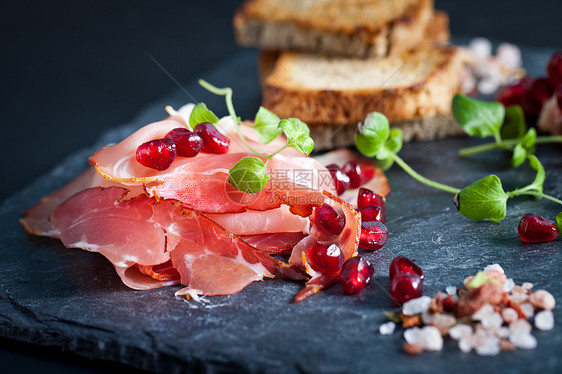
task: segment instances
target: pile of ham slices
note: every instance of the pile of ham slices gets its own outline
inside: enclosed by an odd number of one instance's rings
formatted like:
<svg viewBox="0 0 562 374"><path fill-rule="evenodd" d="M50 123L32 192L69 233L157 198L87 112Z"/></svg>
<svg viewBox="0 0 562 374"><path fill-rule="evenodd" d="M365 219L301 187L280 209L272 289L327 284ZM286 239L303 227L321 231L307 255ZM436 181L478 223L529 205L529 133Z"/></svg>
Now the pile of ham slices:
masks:
<svg viewBox="0 0 562 374"><path fill-rule="evenodd" d="M46 196L26 212L21 221L26 231L32 234L60 239L65 246L100 253L112 263L123 282L133 289L143 290L178 284L185 285L176 294L196 298L201 295L228 295L239 291L254 281L280 276L308 282L294 300L299 301L334 282L333 278L316 273L306 266L305 250L315 241L337 243L347 259L357 255L361 226L361 216L352 206L334 195L334 186L329 173L320 162L289 147L277 155L268 164L270 179L266 187L259 193L241 196L228 182L228 171L235 163L249 154L228 116L220 120L216 127L232 140L227 154L200 154L195 157L177 157L168 169L160 171L142 166L135 159L136 148L142 143L163 137L173 129L186 126L193 104L188 104L166 119L143 127L118 144L102 148L90 158L91 167L58 191ZM315 228L312 211L325 201L346 217L345 229L336 237L330 237ZM251 127L242 126L241 131L254 149L266 153L280 147L282 140L275 140L267 145L260 143ZM376 177L366 186L381 195L389 194L388 184L381 170L377 169ZM349 151L343 150L323 157L325 165L336 158L339 163L358 157Z"/></svg>

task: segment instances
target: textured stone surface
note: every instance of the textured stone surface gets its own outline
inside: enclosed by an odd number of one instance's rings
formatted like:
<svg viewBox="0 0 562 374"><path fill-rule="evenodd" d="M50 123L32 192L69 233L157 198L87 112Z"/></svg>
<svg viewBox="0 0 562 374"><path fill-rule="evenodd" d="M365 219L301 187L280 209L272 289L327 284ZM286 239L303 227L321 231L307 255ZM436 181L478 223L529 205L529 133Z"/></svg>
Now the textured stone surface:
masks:
<svg viewBox="0 0 562 374"><path fill-rule="evenodd" d="M497 261L518 284L528 281L560 298L562 291L561 265L562 261L561 241L541 244L522 244L516 233L518 220L527 212L534 212L553 219L561 208L554 203L523 198L509 201L507 217L502 223L473 222L455 213L451 195L422 186L395 166L387 174L393 191L387 203L387 225L391 234L387 245L378 252L364 254L376 267L374 282L358 296L346 296L338 285L298 304L291 301L302 285L294 282L271 280L253 284L236 295L210 298L208 304L198 304L174 297L175 287L149 291L132 291L121 283L112 266L100 255L63 247L58 241L28 236L17 222L22 210L30 206L44 194L63 184L87 165L87 158L98 146L120 140L137 126L123 126L105 135L95 146L72 155L50 174L39 178L26 189L4 201L0 207L2 275L0 279L0 335L40 345L52 345L86 356L126 363L131 366L159 372L283 372L292 373L381 372L405 373L418 372L444 372L455 366L455 372L556 372L562 363L559 353L562 342L562 315L560 307L554 310L556 324L553 330L536 333L538 349L501 354L492 359L459 352L454 341L445 341L444 351L413 357L406 356L401 349L403 340L400 328L391 336L380 336L377 327L386 320L382 312L393 308L388 295L388 264L398 254L413 258L426 274L425 292L428 296L450 285L460 286L465 276ZM493 172L497 173L509 188L526 184L535 177L527 165L511 170L508 155L500 152L464 159L456 157L457 148L479 143L467 137L443 141L408 144L401 153L402 157L423 175L451 185L462 187ZM259 102L253 52L245 52L236 55L201 77L212 83L233 86L235 106L244 117L251 116ZM547 170L545 193L562 197L562 159L560 146L541 146L537 154ZM140 124L162 117L164 102L177 106L189 100L179 92L143 112L135 123ZM205 93L193 83L186 90L223 116L224 100ZM548 54L534 54L526 63L544 66Z"/></svg>

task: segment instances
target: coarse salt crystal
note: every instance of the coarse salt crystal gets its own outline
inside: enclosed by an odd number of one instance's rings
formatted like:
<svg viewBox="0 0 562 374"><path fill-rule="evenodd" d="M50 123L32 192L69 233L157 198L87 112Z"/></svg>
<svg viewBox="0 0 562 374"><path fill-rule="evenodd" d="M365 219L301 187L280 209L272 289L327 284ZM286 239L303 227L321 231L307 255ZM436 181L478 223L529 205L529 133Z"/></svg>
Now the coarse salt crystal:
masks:
<svg viewBox="0 0 562 374"><path fill-rule="evenodd" d="M427 296L423 296L409 301L404 304L402 309L402 313L409 316L423 313L429 309L431 302L431 298Z"/></svg>
<svg viewBox="0 0 562 374"><path fill-rule="evenodd" d="M510 324L509 327L510 331L513 332L517 330L522 329L530 333L532 329L532 327L528 321L524 319L518 319Z"/></svg>
<svg viewBox="0 0 562 374"><path fill-rule="evenodd" d="M433 325L438 329L440 333L444 336L448 334L450 329L456 322L457 321L455 317L449 314L436 314L434 317L433 321Z"/></svg>
<svg viewBox="0 0 562 374"><path fill-rule="evenodd" d="M436 327L432 326L424 326L420 331L418 337L418 344L426 350L431 351L438 351L442 349L443 345L443 339L439 331Z"/></svg>
<svg viewBox="0 0 562 374"><path fill-rule="evenodd" d="M496 312L493 313L484 317L481 321L483 327L490 330L497 330L503 324L503 320L500 314Z"/></svg>
<svg viewBox="0 0 562 374"><path fill-rule="evenodd" d="M396 325L394 322L390 321L379 326L379 333L382 335L390 335L394 332Z"/></svg>
<svg viewBox="0 0 562 374"><path fill-rule="evenodd" d="M492 45L491 41L485 38L478 37L480 38L475 38L470 41L469 46L470 50L474 53L475 56L482 59L486 59L491 55L492 51Z"/></svg>
<svg viewBox="0 0 562 374"><path fill-rule="evenodd" d="M473 335L471 334L466 334L460 339L458 344L459 350L460 350L465 353L466 353L470 352L473 348L475 344L475 339Z"/></svg>
<svg viewBox="0 0 562 374"><path fill-rule="evenodd" d="M554 309L555 305L555 299L553 295L549 292L545 290L537 290L530 295L529 300L534 306L540 308L548 310Z"/></svg>
<svg viewBox="0 0 562 374"><path fill-rule="evenodd" d="M540 330L545 331L553 329L554 325L554 317L552 311L548 310L543 310L536 314L534 319L535 325L536 328Z"/></svg>
<svg viewBox="0 0 562 374"><path fill-rule="evenodd" d="M417 344L419 339L420 328L416 326L417 327L410 328L405 330L404 333L404 337L407 343L412 344Z"/></svg>
<svg viewBox="0 0 562 374"><path fill-rule="evenodd" d="M532 289L534 285L532 283L528 282L524 282L521 286L523 289L527 291Z"/></svg>
<svg viewBox="0 0 562 374"><path fill-rule="evenodd" d="M485 304L472 315L472 319L477 320L481 320L487 316L493 313L494 313L494 309L492 305L488 304Z"/></svg>
<svg viewBox="0 0 562 374"><path fill-rule="evenodd" d="M521 309L528 319L534 316L534 307L531 303L525 302L527 303L520 304Z"/></svg>
<svg viewBox="0 0 562 374"><path fill-rule="evenodd" d="M518 328L510 334L509 339L517 348L526 349L533 349L537 346L537 342L535 337L530 334L531 333L522 328Z"/></svg>
<svg viewBox="0 0 562 374"><path fill-rule="evenodd" d="M489 356L497 355L501 351L498 338L494 336L488 336L484 339L483 343L476 346L475 350L478 355Z"/></svg>
<svg viewBox="0 0 562 374"><path fill-rule="evenodd" d="M461 340L464 336L472 334L472 327L466 324L459 324L454 326L449 329L449 335L452 339L457 340Z"/></svg>
<svg viewBox="0 0 562 374"><path fill-rule="evenodd" d="M516 293L512 293L511 297L510 297L512 301L518 304L521 304L527 301L529 297L526 293L522 293L518 292Z"/></svg>
<svg viewBox="0 0 562 374"><path fill-rule="evenodd" d="M457 288L454 286L450 286L446 287L446 293L449 295L456 295L457 291Z"/></svg>
<svg viewBox="0 0 562 374"><path fill-rule="evenodd" d="M510 334L510 331L508 327L506 326L502 326L497 330L496 335L497 336L501 338L508 338Z"/></svg>
<svg viewBox="0 0 562 374"><path fill-rule="evenodd" d="M501 314L503 319L506 324L509 324L518 319L518 314L516 310L512 308L509 307L502 309Z"/></svg>
<svg viewBox="0 0 562 374"><path fill-rule="evenodd" d="M508 278L506 281L506 283L504 285L504 292L511 292L511 291L515 285L514 280L512 278Z"/></svg>
<svg viewBox="0 0 562 374"><path fill-rule="evenodd" d="M503 268L498 264L496 263L497 264L492 264L487 266L484 268L484 272L490 270L496 270L504 274L505 274L505 272Z"/></svg>
<svg viewBox="0 0 562 374"><path fill-rule="evenodd" d="M480 93L486 95L494 93L498 89L500 84L499 84L498 80L494 77L491 77L483 79L477 84L477 88Z"/></svg>
<svg viewBox="0 0 562 374"><path fill-rule="evenodd" d="M503 65L509 68L513 69L518 68L521 64L521 53L520 49L516 46L512 44L508 43L501 43L498 47L496 53L498 61Z"/></svg>

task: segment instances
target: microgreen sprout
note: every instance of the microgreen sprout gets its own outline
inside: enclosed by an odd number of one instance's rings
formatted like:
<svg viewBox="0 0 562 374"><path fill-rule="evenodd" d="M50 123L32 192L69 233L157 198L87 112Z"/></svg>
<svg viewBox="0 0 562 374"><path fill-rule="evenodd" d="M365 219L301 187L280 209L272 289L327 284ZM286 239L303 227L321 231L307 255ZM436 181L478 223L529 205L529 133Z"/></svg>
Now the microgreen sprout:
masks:
<svg viewBox="0 0 562 374"><path fill-rule="evenodd" d="M454 194L454 202L460 214L474 220L487 220L500 221L506 216L507 199L522 195L529 195L539 198L546 198L562 205L561 200L543 193L543 185L545 178L545 170L538 158L531 153L537 134L530 130L517 139L524 151L522 162L529 160L529 166L537 172L534 181L528 185L511 191L504 191L500 178L495 175L490 175L479 180L462 189L450 186L433 181L420 175L397 155L402 146L402 132L397 129L390 129L388 119L380 113L369 113L362 124L358 125L358 132L355 136L355 142L358 149L364 156L376 158L384 168L389 168L394 162L398 165L412 177L418 181L431 187ZM477 110L479 104L475 103L473 99L458 96L453 103L453 107L459 114L457 120L474 135L483 136L497 135L497 142L503 142L499 133L505 113L502 107L486 103L481 110Z"/></svg>
<svg viewBox="0 0 562 374"><path fill-rule="evenodd" d="M308 126L297 118L282 119L263 107L259 108L254 121L254 129L260 142L267 144L271 142L283 133L288 141L272 153L262 153L253 148L244 136L240 128L240 118L236 116L232 100L232 88L218 88L200 79L199 84L212 93L224 96L229 114L234 123L238 135L248 150L253 156L244 157L229 170L229 183L242 192L253 193L258 192L264 188L269 180L269 175L267 171L267 165L273 157L285 149L291 147L307 155L312 152L314 145ZM194 121L217 123L219 119L201 103L196 106L190 117L190 125Z"/></svg>

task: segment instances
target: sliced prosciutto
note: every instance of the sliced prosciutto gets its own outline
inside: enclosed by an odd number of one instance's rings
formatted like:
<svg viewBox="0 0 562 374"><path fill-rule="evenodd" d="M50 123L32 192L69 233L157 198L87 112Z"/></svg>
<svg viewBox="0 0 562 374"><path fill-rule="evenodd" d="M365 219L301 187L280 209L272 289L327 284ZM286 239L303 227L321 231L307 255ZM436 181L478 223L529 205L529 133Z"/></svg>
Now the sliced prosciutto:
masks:
<svg viewBox="0 0 562 374"><path fill-rule="evenodd" d="M278 207L284 204L294 207L293 212L305 216L313 206L321 205L323 199L322 190L334 191L333 181L323 178L326 169L314 159L308 157L295 155L295 150L287 149L276 156L268 165L270 180L264 190L256 194L242 194L231 186L228 181L228 170L241 159L249 155L237 133L227 133L232 143L228 153L219 155L201 153L196 158L177 157L168 169L160 171L145 167L136 161L135 152L138 145L151 140L163 137L174 128L186 126L172 118L145 126L118 144L103 148L90 157L90 162L99 174L109 180L127 185L145 185L146 191L153 197L178 200L191 209L206 213L234 213L249 210L266 210ZM246 140L256 151L269 152L272 146L259 143L250 138ZM253 129L243 129L247 132Z"/></svg>
<svg viewBox="0 0 562 374"><path fill-rule="evenodd" d="M112 262L123 282L131 288L144 289L181 283L187 286L183 294L223 295L238 292L252 282L277 275L282 275L303 279L305 275L285 264L280 263L265 253L257 250L239 238L231 235L213 221L194 211L186 209L176 202L165 200L159 201L144 195L124 201L128 192L126 188L111 187L88 189L73 196L56 209L53 217L55 228L61 233L60 238L64 245L100 253ZM166 271L167 277L160 277L158 266ZM169 269L169 262L177 272L177 277Z"/></svg>
<svg viewBox="0 0 562 374"><path fill-rule="evenodd" d="M38 203L26 211L24 217L20 221L26 231L31 234L55 238L59 238L60 232L53 227L51 218L52 212L63 202L73 195L85 189L98 186L102 187L117 186L118 184L105 179L95 172L94 168L89 168L64 186L52 193L43 197ZM143 189L139 186L129 188L132 190L129 196L135 196L143 192Z"/></svg>

